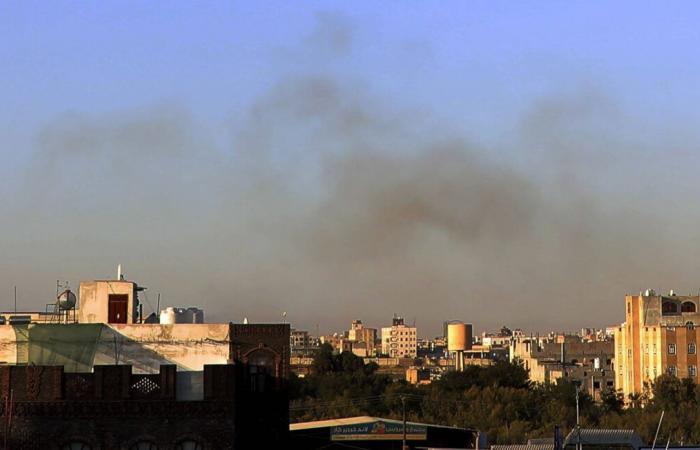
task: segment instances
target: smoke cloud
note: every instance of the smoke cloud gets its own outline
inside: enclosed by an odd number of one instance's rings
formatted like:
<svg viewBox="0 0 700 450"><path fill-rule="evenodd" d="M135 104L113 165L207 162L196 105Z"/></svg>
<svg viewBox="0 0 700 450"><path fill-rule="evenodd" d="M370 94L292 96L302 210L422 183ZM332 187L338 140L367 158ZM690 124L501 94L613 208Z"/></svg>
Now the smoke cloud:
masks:
<svg viewBox="0 0 700 450"><path fill-rule="evenodd" d="M253 102L241 121L226 125L232 137L228 142L214 135L182 105L172 103L103 115L73 114L55 119L38 132L35 156L24 177L26 183L3 227L8 238L0 246L7 259L0 279L5 286L24 281L28 306L43 306L53 287L36 287L36 283L62 278L73 280L107 277L122 262L128 275L149 287L146 310L160 291L164 304L204 306L209 320L278 320L283 310L297 328L343 329L354 317L379 328L396 312L417 323L423 336L438 333L443 320L460 319L473 322L478 330L507 324L539 331L614 324L622 319L622 295L649 287L695 290L693 252L686 247L700 238L693 224L697 207L680 217L667 218L656 208L675 193L672 184L648 194L650 167L632 156L657 151L656 147L630 139L630 120L611 98L591 88L542 99L525 113L512 148L500 152L473 144L467 137L434 123L427 111L408 111L379 100L363 83L322 72L284 76L270 91ZM337 58L352 49L353 25L332 16L319 16L319 27L307 38L322 43L318 59Z"/></svg>

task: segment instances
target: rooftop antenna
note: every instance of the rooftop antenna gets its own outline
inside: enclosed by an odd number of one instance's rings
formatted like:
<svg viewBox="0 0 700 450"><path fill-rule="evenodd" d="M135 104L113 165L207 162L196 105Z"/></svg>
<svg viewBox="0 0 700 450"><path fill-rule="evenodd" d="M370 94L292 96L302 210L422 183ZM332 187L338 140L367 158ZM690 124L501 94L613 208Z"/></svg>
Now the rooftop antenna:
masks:
<svg viewBox="0 0 700 450"><path fill-rule="evenodd" d="M162 294L158 293L157 302L157 309L156 314L160 314L160 303L161 295Z"/></svg>
<svg viewBox="0 0 700 450"><path fill-rule="evenodd" d="M15 315L17 312L17 287L15 284L14 289L14 309Z"/></svg>

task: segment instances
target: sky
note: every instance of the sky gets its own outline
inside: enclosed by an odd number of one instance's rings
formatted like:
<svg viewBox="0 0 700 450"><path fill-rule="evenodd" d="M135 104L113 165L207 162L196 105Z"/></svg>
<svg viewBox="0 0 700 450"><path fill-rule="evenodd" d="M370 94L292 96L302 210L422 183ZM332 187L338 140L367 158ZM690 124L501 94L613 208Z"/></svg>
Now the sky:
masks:
<svg viewBox="0 0 700 450"><path fill-rule="evenodd" d="M17 285L19 309L43 309L55 296L56 280L68 281L75 290L80 280L111 278L121 263L128 278L146 286L145 309L150 313L160 292L162 306L201 306L210 321L280 321L284 311L294 327L323 332L345 330L353 318L380 328L397 312L416 324L422 337L440 333L442 321L458 319L473 323L477 332L506 325L536 331L610 326L623 320L623 295L649 288L697 294L700 244L698 163L700 84L700 7L694 2L339 2L7 1L0 6L0 308L11 309Z"/></svg>

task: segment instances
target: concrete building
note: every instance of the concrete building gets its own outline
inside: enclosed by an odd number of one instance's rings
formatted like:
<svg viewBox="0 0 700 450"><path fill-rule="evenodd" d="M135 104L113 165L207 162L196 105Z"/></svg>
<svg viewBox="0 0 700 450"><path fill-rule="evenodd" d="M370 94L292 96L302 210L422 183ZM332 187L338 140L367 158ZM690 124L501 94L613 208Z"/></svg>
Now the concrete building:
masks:
<svg viewBox="0 0 700 450"><path fill-rule="evenodd" d="M12 448L195 448L199 449L277 447L287 442L289 414L286 386L289 375L290 345L289 324L175 323L169 324L143 323L137 295L141 290L136 283L120 279L83 282L80 286L81 298L72 321L65 323L67 316L62 311L58 322L56 310L42 314L28 314L30 320L18 323L7 320L0 325L0 395L7 399L10 389L15 403L0 405L3 424L12 417L12 432L7 435Z"/></svg>
<svg viewBox="0 0 700 450"><path fill-rule="evenodd" d="M403 318L395 315L392 321L392 327L383 327L381 332L382 336L381 340L382 344L382 354L392 357L405 358L415 358L417 355L417 331L416 327L410 327L405 324Z"/></svg>
<svg viewBox="0 0 700 450"><path fill-rule="evenodd" d="M353 320L349 331L348 332L348 340L353 343L353 353L363 357L373 356L376 352L377 329L364 326L361 320Z"/></svg>
<svg viewBox="0 0 700 450"><path fill-rule="evenodd" d="M644 393L657 376L666 373L682 378L698 379L698 332L696 324L700 324L700 314L698 310L700 296L681 296L672 291L667 295L661 295L650 289L638 295L626 295L625 300L625 322L615 329L616 386L627 398L632 394Z"/></svg>
<svg viewBox="0 0 700 450"><path fill-rule="evenodd" d="M554 382L561 377L578 382L594 399L599 400L602 393L605 389L614 389L615 375L613 362L614 350L614 343L610 341L583 341L580 336L570 335L557 335L550 337L542 338L533 336L514 338L511 342L509 349L509 357L511 361L519 360L529 372L530 381L541 383Z"/></svg>

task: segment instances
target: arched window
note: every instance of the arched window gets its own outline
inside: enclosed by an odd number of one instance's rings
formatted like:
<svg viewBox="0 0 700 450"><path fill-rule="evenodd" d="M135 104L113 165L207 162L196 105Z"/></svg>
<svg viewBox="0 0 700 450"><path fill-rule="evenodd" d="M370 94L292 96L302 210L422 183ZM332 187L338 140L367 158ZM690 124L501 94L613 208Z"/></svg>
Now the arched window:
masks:
<svg viewBox="0 0 700 450"><path fill-rule="evenodd" d="M266 388L266 383L267 379L275 374L275 355L271 351L264 349L259 349L248 355L248 365L250 377L249 376L251 392L264 392Z"/></svg>
<svg viewBox="0 0 700 450"><path fill-rule="evenodd" d="M678 312L677 305L676 303L668 301L662 303L662 313L665 314L674 314Z"/></svg>
<svg viewBox="0 0 700 450"><path fill-rule="evenodd" d="M175 447L175 450L203 450L203 445L199 442L195 440L190 439L186 439L178 442Z"/></svg>
<svg viewBox="0 0 700 450"><path fill-rule="evenodd" d="M159 450L159 449L158 445L150 441L144 440L140 440L129 447L129 450Z"/></svg>
<svg viewBox="0 0 700 450"><path fill-rule="evenodd" d="M77 441L72 441L63 445L60 450L92 450L92 447L90 445L83 442Z"/></svg>
<svg viewBox="0 0 700 450"><path fill-rule="evenodd" d="M694 328L694 323L692 321L688 321L687 323L686 321L686 328L689 330L693 330Z"/></svg>
<svg viewBox="0 0 700 450"><path fill-rule="evenodd" d="M688 354L694 355L695 353L696 355L697 348L695 343L692 342L688 344Z"/></svg>
<svg viewBox="0 0 700 450"><path fill-rule="evenodd" d="M696 306L693 302L689 301L687 301L682 303L681 307L681 311L684 312L695 313L696 311Z"/></svg>

